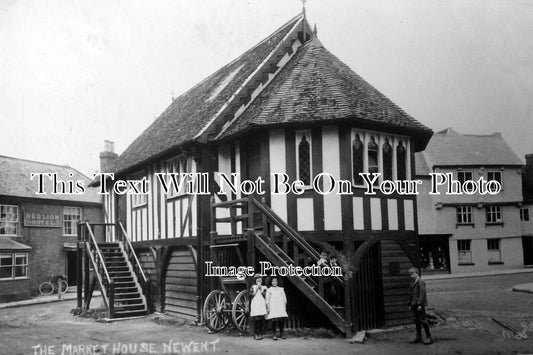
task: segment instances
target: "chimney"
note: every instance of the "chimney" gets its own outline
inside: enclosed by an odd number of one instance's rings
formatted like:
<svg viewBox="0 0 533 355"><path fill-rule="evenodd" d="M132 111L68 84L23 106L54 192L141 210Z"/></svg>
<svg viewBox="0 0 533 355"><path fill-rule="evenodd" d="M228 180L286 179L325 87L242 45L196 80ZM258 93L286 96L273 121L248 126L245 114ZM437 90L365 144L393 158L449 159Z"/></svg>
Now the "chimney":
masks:
<svg viewBox="0 0 533 355"><path fill-rule="evenodd" d="M113 166L115 161L118 156L114 151L114 142L108 140L104 140L104 149L105 150L100 153L100 171L103 173L112 172Z"/></svg>

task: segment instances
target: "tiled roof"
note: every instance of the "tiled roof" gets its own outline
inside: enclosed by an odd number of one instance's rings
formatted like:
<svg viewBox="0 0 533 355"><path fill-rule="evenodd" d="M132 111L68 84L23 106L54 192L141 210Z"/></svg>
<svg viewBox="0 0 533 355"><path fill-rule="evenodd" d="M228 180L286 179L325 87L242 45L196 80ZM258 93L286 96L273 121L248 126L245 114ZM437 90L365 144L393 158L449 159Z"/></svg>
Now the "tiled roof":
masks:
<svg viewBox="0 0 533 355"><path fill-rule="evenodd" d="M429 175L430 171L431 171L427 163L426 159L424 155L424 152L419 152L415 153L415 171L417 176L424 176Z"/></svg>
<svg viewBox="0 0 533 355"><path fill-rule="evenodd" d="M305 122L322 122L330 120L341 120L362 121L367 125L371 123L394 128L420 131L423 136L419 146L422 149L433 132L407 114L322 46L316 38L302 47L280 72L269 86L258 95L254 102L219 138L227 137L252 127Z"/></svg>
<svg viewBox="0 0 533 355"><path fill-rule="evenodd" d="M15 241L8 238L0 238L0 250L30 250L33 249L29 246Z"/></svg>
<svg viewBox="0 0 533 355"><path fill-rule="evenodd" d="M524 165L523 163L505 141L500 133L495 133L491 135L473 135L461 134L451 129L447 129L433 135L424 152L426 158L429 166L457 166L464 165L468 166L499 165L506 165L519 166Z"/></svg>
<svg viewBox="0 0 533 355"><path fill-rule="evenodd" d="M101 203L101 196L97 194L97 190L89 187L90 179L73 168L66 166L50 164L4 156L0 156L0 195L18 197L36 198L41 199L93 203ZM31 178L31 173L57 173L59 179L76 181L79 180L84 180L86 190L85 193L77 195L50 195L52 183L48 177L44 177L44 191L49 192L45 195L37 195L38 187L38 177Z"/></svg>
<svg viewBox="0 0 533 355"><path fill-rule="evenodd" d="M131 168L191 141L206 128L219 111L246 80L276 47L302 17L300 14L288 22L267 38L235 60L225 66L173 101L169 107L135 140L117 160L114 168L114 172L121 172Z"/></svg>

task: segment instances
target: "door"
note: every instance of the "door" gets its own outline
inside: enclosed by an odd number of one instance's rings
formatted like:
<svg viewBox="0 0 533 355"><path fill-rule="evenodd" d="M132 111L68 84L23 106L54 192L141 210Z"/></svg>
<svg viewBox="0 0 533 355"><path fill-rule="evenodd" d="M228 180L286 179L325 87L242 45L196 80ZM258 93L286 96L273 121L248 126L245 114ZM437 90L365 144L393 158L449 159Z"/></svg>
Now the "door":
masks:
<svg viewBox="0 0 533 355"><path fill-rule="evenodd" d="M77 284L77 255L75 251L67 251L66 254L66 267L67 281L70 286L73 286Z"/></svg>
<svg viewBox="0 0 533 355"><path fill-rule="evenodd" d="M373 329L382 327L384 324L384 316L383 293L380 254L380 243L376 243L363 257L359 270L354 277L354 282L352 282L352 293L354 296L354 315L353 313L354 324L357 329Z"/></svg>
<svg viewBox="0 0 533 355"><path fill-rule="evenodd" d="M523 236L522 239L523 247L524 261L524 265L533 265L533 237L531 236Z"/></svg>

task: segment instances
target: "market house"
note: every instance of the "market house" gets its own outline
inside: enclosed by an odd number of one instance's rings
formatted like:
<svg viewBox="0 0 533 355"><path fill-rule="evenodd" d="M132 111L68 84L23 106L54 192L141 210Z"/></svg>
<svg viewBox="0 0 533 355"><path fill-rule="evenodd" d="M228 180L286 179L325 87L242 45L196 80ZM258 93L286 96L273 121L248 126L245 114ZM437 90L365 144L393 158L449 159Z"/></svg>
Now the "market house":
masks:
<svg viewBox="0 0 533 355"><path fill-rule="evenodd" d="M37 294L40 283L49 280L49 275L66 275L70 286L76 286L76 257L77 225L78 221L87 219L99 223L102 219L101 196L97 195L95 189L87 188L84 194L65 195L37 194L39 181L30 179L33 172L53 173L62 178L72 178L85 181L86 187L91 180L71 167L50 164L4 156L0 156L0 302L4 302L28 298ZM51 181L44 180L45 189L52 190Z"/></svg>
<svg viewBox="0 0 533 355"><path fill-rule="evenodd" d="M380 173L378 180L408 180L415 176L414 153L423 150L433 132L402 110L326 49L302 13L290 20L252 48L177 98L114 162L110 171L119 179L147 179L152 190L145 196L118 195L111 190L105 196L106 222L122 222L152 283L150 301L155 309L203 321L202 308L209 296L224 280L206 276L206 261L220 260L219 266L249 265L257 269L262 260L279 266L316 264L321 248L337 255L346 277L335 279L344 297L341 305L326 299L319 281L289 276L284 280L290 306L289 325L331 326L347 336L355 330L410 323L412 317L407 308L409 280L408 267L418 264L417 208L415 195L386 194L366 195L362 173ZM209 173L210 195L189 195L177 190L166 194L155 183L159 173ZM216 173L239 174L242 180L265 179L265 194L248 196L225 188L223 195L214 177ZM313 189L312 180L319 172L327 172L337 180L349 181L353 188L350 194L319 194ZM304 186L303 194L272 194L271 173L287 174L291 181L301 180ZM237 256L247 256L240 265Z"/></svg>

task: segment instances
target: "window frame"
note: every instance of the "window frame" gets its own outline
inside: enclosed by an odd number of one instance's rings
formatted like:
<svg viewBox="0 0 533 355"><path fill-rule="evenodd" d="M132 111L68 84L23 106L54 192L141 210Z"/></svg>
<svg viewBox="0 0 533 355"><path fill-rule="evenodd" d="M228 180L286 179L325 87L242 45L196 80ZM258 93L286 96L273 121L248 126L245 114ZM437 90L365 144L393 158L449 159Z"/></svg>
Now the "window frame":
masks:
<svg viewBox="0 0 533 355"><path fill-rule="evenodd" d="M356 179L354 161L354 142L357 135L362 143L362 156L363 160L362 173L370 173L369 158L369 145L372 136L377 146L377 172L380 173L379 179L376 180L376 183L381 183L385 178L384 174L385 172L384 146L387 141L391 148L391 165L392 175L391 180L398 180L398 149L400 142L405 151L405 179L408 180L411 178L411 167L412 163L410 158L410 140L408 136L399 135L354 128L352 128L350 138L350 167L351 183L354 188L366 188L364 179Z"/></svg>
<svg viewBox="0 0 533 355"><path fill-rule="evenodd" d="M313 174L313 146L312 133L310 129L305 130L299 130L295 131L295 142L296 164L296 179L302 181L300 171L300 148L301 138L305 136L309 146L308 158L309 160L309 184L304 183L304 188L309 190L312 186L312 182L314 177Z"/></svg>
<svg viewBox="0 0 533 355"><path fill-rule="evenodd" d="M522 222L526 222L530 221L529 210L529 208L527 207L523 207L521 208L520 209L520 221Z"/></svg>
<svg viewBox="0 0 533 355"><path fill-rule="evenodd" d="M489 181L494 180L499 182L501 187L501 190L503 190L503 174L501 170L488 170L487 173L487 181ZM491 179L489 178L489 174L499 174L500 177L498 181L498 179Z"/></svg>
<svg viewBox="0 0 533 355"><path fill-rule="evenodd" d="M6 256L8 256L11 260L11 265L0 265L0 269L5 268L11 268L11 277L0 277L0 281L4 281L25 279L29 279L29 254L26 252L9 252L5 253L0 253L0 259L7 259ZM17 267L23 267L24 272L24 276L16 276ZM17 264L17 257L23 257L25 261L21 264Z"/></svg>
<svg viewBox="0 0 533 355"><path fill-rule="evenodd" d="M131 208L134 209L145 207L147 207L148 201L148 194L144 194L140 193L138 194L134 194L128 194L129 197L130 195L131 203ZM148 178L147 174L143 171L132 176L131 180L142 180L145 176L148 180Z"/></svg>
<svg viewBox="0 0 533 355"><path fill-rule="evenodd" d="M72 206L63 206L63 227L62 225L63 236L77 236L77 226L78 222L82 220L83 216L83 211L82 207ZM66 220L66 216L76 216L75 214L67 213L67 210L78 210L79 212L79 218L78 220L70 219ZM70 228L73 228L72 229L71 233L67 233L66 228L66 222L70 223Z"/></svg>
<svg viewBox="0 0 533 355"><path fill-rule="evenodd" d="M459 225L474 225L473 210L473 206L464 205L462 206L457 206L456 209L456 224ZM469 217L469 221L465 221L464 219L465 217Z"/></svg>
<svg viewBox="0 0 533 355"><path fill-rule="evenodd" d="M487 245L488 263L491 264L500 264L502 263L501 256L501 239L499 238L489 238L491 239L487 239ZM493 248L495 246L490 244L497 244L497 248Z"/></svg>
<svg viewBox="0 0 533 355"><path fill-rule="evenodd" d="M461 240L457 240L458 262L459 265L473 265L472 256L472 240L470 239L459 239ZM463 256L460 255L462 254Z"/></svg>
<svg viewBox="0 0 533 355"><path fill-rule="evenodd" d="M457 180L463 185L465 181L472 180L474 176L473 171L469 170L460 170L458 171L457 172ZM467 175L465 174L470 174L470 179L467 179L461 180L460 175Z"/></svg>
<svg viewBox="0 0 533 355"><path fill-rule="evenodd" d="M0 204L0 236L5 236L14 237L19 236L20 226L20 210L18 205ZM12 220L8 221L9 220L2 221L2 209L7 207L14 207L16 211L16 220ZM5 223L4 229L7 230L7 225L10 224L14 224L15 229L15 233L13 234L1 233L1 225ZM6 216L7 219L7 212L5 212Z"/></svg>
<svg viewBox="0 0 533 355"><path fill-rule="evenodd" d="M485 211L486 225L496 225L503 224L503 211L500 205L489 205L485 206ZM495 218L498 216L499 214L499 218Z"/></svg>
<svg viewBox="0 0 533 355"><path fill-rule="evenodd" d="M176 173L180 174L183 173L187 173L189 165L188 157L181 155L173 158L169 159L165 162L165 168L166 173ZM171 177L168 181L169 185L169 193L165 195L167 200L182 196L187 194L186 185L189 179L188 175L183 184L183 189L178 193L174 188ZM145 205L142 204L134 207L141 207ZM182 182L178 179L178 185ZM133 200L132 205L133 207Z"/></svg>

